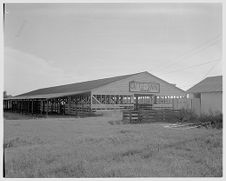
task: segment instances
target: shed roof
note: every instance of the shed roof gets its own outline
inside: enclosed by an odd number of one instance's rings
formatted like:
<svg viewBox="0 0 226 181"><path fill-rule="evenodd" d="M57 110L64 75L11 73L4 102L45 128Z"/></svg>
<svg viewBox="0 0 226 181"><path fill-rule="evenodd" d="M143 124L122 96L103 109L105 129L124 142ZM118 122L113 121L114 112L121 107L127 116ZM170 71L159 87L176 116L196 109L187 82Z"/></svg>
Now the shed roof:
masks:
<svg viewBox="0 0 226 181"><path fill-rule="evenodd" d="M16 96L11 98L7 98L4 100L11 99L45 99L61 97L66 96L79 94L89 92L94 89L111 83L117 81L128 78L128 77L139 74L143 73L147 73L170 85L183 92L185 92L183 90L153 75L146 71L144 72L143 72L132 74L125 75L107 78L95 80L88 81L84 82L76 83L69 84L57 86L45 88L35 90L22 94Z"/></svg>
<svg viewBox="0 0 226 181"><path fill-rule="evenodd" d="M195 85L186 91L192 93L211 92L217 92L222 91L222 76L216 76L212 77L208 77L203 80Z"/></svg>
<svg viewBox="0 0 226 181"><path fill-rule="evenodd" d="M23 94L21 94L9 99L39 99L43 98L46 99L51 98L60 97L64 96L77 94L90 91L95 88L97 88L116 81L124 79L133 75L140 74L138 73L134 73L136 74L132 74L119 76L107 78L94 80L83 82L69 84L51 87L34 90Z"/></svg>
<svg viewBox="0 0 226 181"><path fill-rule="evenodd" d="M59 93L44 94L40 95L23 95L12 97L4 98L4 100L11 100L26 99L42 99L57 98L67 96L79 94L86 94L90 92L91 91L73 91L75 92Z"/></svg>

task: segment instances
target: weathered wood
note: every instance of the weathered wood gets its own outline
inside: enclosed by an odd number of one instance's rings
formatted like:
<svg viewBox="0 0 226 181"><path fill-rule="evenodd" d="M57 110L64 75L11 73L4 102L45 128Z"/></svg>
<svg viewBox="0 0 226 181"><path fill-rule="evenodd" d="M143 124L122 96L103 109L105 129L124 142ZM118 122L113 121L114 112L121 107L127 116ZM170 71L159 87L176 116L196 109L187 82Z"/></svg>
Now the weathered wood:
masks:
<svg viewBox="0 0 226 181"><path fill-rule="evenodd" d="M31 112L33 115L34 111L34 101L31 101Z"/></svg>
<svg viewBox="0 0 226 181"><path fill-rule="evenodd" d="M123 111L123 119L124 121L129 120L130 123L135 122L148 122L161 121L165 121L175 119L175 121L177 120L177 116L179 112L180 111L168 110L141 110L137 111Z"/></svg>
<svg viewBox="0 0 226 181"><path fill-rule="evenodd" d="M45 101L43 99L43 114L45 111Z"/></svg>
<svg viewBox="0 0 226 181"><path fill-rule="evenodd" d="M49 100L47 100L46 103L46 116L48 116L49 108Z"/></svg>
<svg viewBox="0 0 226 181"><path fill-rule="evenodd" d="M71 114L71 96L69 96L68 99L68 114Z"/></svg>
<svg viewBox="0 0 226 181"><path fill-rule="evenodd" d="M30 101L27 101L27 111L29 114L30 109L29 111L30 105Z"/></svg>
<svg viewBox="0 0 226 181"><path fill-rule="evenodd" d="M20 113L23 113L23 103L24 102L20 101Z"/></svg>
<svg viewBox="0 0 226 181"><path fill-rule="evenodd" d="M43 101L40 101L40 113L42 116L43 110Z"/></svg>

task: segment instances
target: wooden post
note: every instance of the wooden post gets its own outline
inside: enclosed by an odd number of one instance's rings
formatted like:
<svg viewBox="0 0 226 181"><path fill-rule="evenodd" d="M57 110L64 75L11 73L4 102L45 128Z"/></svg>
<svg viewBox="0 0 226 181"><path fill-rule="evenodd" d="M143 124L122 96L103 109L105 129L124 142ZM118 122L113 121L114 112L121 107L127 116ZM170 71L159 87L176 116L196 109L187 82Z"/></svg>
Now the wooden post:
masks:
<svg viewBox="0 0 226 181"><path fill-rule="evenodd" d="M131 124L131 119L132 115L131 111L129 111L129 118Z"/></svg>
<svg viewBox="0 0 226 181"><path fill-rule="evenodd" d="M53 112L53 100L49 101L51 102L51 112Z"/></svg>
<svg viewBox="0 0 226 181"><path fill-rule="evenodd" d="M90 110L92 113L92 103L93 105L92 96L93 96L91 91L90 96Z"/></svg>
<svg viewBox="0 0 226 181"><path fill-rule="evenodd" d="M43 114L45 111L45 104L43 99L43 106L42 104L43 108L42 106Z"/></svg>
<svg viewBox="0 0 226 181"><path fill-rule="evenodd" d="M56 97L55 102L55 110L58 115L58 99Z"/></svg>
<svg viewBox="0 0 226 181"><path fill-rule="evenodd" d="M107 104L106 95L104 95L104 104Z"/></svg>
<svg viewBox="0 0 226 181"><path fill-rule="evenodd" d="M59 98L57 104L57 111L59 115L60 113L60 106L61 98Z"/></svg>
<svg viewBox="0 0 226 181"><path fill-rule="evenodd" d="M175 101L174 98L174 96L172 100L173 104L172 105L174 111L175 102L173 101Z"/></svg>
<svg viewBox="0 0 226 181"><path fill-rule="evenodd" d="M43 102L44 101L40 100L40 112L41 116L43 112Z"/></svg>
<svg viewBox="0 0 226 181"><path fill-rule="evenodd" d="M29 108L30 104L29 99L27 102L27 111L29 114L30 108L30 106Z"/></svg>
<svg viewBox="0 0 226 181"><path fill-rule="evenodd" d="M3 100L3 110L7 110L7 100Z"/></svg>
<svg viewBox="0 0 226 181"><path fill-rule="evenodd" d="M20 107L20 102L19 101L15 102L17 103L17 107L16 112L19 113Z"/></svg>
<svg viewBox="0 0 226 181"><path fill-rule="evenodd" d="M33 108L34 110L33 103L33 99L31 102L31 112L33 115Z"/></svg>
<svg viewBox="0 0 226 181"><path fill-rule="evenodd" d="M11 101L11 112L12 110L12 104L13 106L12 102L14 101Z"/></svg>
<svg viewBox="0 0 226 181"><path fill-rule="evenodd" d="M66 102L65 97L63 100L63 114L65 114L65 110L67 109L65 107L66 105L65 106ZM60 105L60 112L61 110L61 103Z"/></svg>
<svg viewBox="0 0 226 181"><path fill-rule="evenodd" d="M68 96L68 114L71 114L71 96Z"/></svg>
<svg viewBox="0 0 226 181"><path fill-rule="evenodd" d="M48 118L49 105L49 100L47 100L46 105L47 106L46 109L46 115Z"/></svg>
<svg viewBox="0 0 226 181"><path fill-rule="evenodd" d="M20 108L20 113L23 113L23 101L21 101L20 104L21 105Z"/></svg>
<svg viewBox="0 0 226 181"><path fill-rule="evenodd" d="M135 109L138 110L138 95L134 96L136 97L136 104Z"/></svg>

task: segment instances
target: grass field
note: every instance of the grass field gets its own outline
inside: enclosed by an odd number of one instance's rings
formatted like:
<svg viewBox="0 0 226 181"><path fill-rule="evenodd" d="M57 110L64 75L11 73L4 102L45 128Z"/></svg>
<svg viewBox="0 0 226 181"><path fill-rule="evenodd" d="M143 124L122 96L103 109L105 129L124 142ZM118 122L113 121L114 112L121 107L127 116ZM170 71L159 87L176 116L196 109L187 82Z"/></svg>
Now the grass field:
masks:
<svg viewBox="0 0 226 181"><path fill-rule="evenodd" d="M119 117L106 117L80 118L50 118L30 119L4 120L4 139L6 166L6 177L135 177L166 177L170 176L179 177L197 177L201 176L208 177L222 177L222 130L201 128L187 129L173 129L162 127L168 123L136 124L109 124L109 122L119 119Z"/></svg>

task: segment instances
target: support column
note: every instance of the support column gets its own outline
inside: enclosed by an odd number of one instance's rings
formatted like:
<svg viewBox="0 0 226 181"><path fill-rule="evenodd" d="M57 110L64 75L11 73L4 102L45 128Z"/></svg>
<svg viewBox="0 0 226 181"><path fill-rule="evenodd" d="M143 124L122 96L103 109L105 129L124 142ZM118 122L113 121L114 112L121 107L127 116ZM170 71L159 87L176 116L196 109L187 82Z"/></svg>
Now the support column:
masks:
<svg viewBox="0 0 226 181"><path fill-rule="evenodd" d="M43 114L45 111L45 104L43 99L43 106L42 104L43 108L42 106Z"/></svg>
<svg viewBox="0 0 226 181"><path fill-rule="evenodd" d="M46 115L48 118L49 105L49 100L47 100L47 105L46 103L47 106L46 111Z"/></svg>
<svg viewBox="0 0 226 181"><path fill-rule="evenodd" d="M63 116L65 113L66 108L65 110L66 103L66 100L67 99L63 98ZM61 106L62 106L60 101L60 113L61 111Z"/></svg>
<svg viewBox="0 0 226 181"><path fill-rule="evenodd" d="M93 103L92 98L92 91L90 94L90 110L92 113L92 101Z"/></svg>
<svg viewBox="0 0 226 181"><path fill-rule="evenodd" d="M53 112L53 100L49 101L51 102L51 112Z"/></svg>
<svg viewBox="0 0 226 181"><path fill-rule="evenodd" d="M136 97L136 104L135 109L138 110L138 95L134 96Z"/></svg>
<svg viewBox="0 0 226 181"><path fill-rule="evenodd" d="M17 103L17 105L16 108L17 106L16 112L19 113L20 107L20 102L19 101L15 102Z"/></svg>
<svg viewBox="0 0 226 181"><path fill-rule="evenodd" d="M7 100L5 101L4 102L4 110L8 110L8 100Z"/></svg>
<svg viewBox="0 0 226 181"><path fill-rule="evenodd" d="M18 111L20 114L21 107L21 103L22 102L18 101Z"/></svg>
<svg viewBox="0 0 226 181"><path fill-rule="evenodd" d="M23 102L21 100L20 105L20 113L23 113Z"/></svg>
<svg viewBox="0 0 226 181"><path fill-rule="evenodd" d="M33 99L31 102L31 113L33 114L34 107L33 103Z"/></svg>
<svg viewBox="0 0 226 181"><path fill-rule="evenodd" d="M58 99L55 99L55 108L57 115L58 113Z"/></svg>
<svg viewBox="0 0 226 181"><path fill-rule="evenodd" d="M30 103L29 99L27 103L28 107L27 110L29 114L30 110L29 107L30 109Z"/></svg>
<svg viewBox="0 0 226 181"><path fill-rule="evenodd" d="M43 102L44 101L40 100L40 112L41 116L43 112Z"/></svg>
<svg viewBox="0 0 226 181"><path fill-rule="evenodd" d="M68 114L71 114L71 96L69 96L68 99Z"/></svg>

